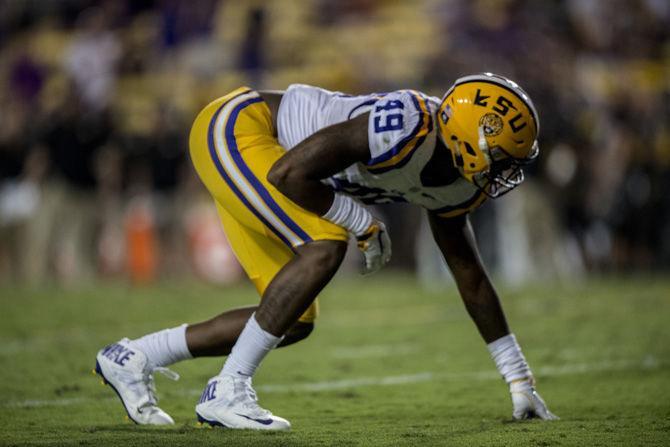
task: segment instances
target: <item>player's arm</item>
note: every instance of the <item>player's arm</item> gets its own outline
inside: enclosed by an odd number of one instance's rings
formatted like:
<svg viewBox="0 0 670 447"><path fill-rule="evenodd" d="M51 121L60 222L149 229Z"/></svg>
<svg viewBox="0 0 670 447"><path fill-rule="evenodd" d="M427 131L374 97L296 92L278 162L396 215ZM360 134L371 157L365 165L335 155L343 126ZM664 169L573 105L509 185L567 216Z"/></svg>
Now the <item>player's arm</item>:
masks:
<svg viewBox="0 0 670 447"><path fill-rule="evenodd" d="M447 219L429 213L429 219L434 238L452 273L466 308L486 343L490 343L510 333L498 296L489 279L479 255L473 231L466 214Z"/></svg>
<svg viewBox="0 0 670 447"><path fill-rule="evenodd" d="M366 162L369 156L367 128L369 114L365 113L353 119L321 129L300 143L275 162L268 174L268 181L281 192L302 207L319 215L325 215L333 204L334 194L333 189L320 181L341 171L358 162Z"/></svg>
<svg viewBox="0 0 670 447"><path fill-rule="evenodd" d="M332 188L320 181L341 171L358 162L366 162L370 156L367 133L369 114L365 113L355 118L324 128L307 138L276 161L268 173L268 181L282 193L302 207L328 220L345 228L357 238L359 249L363 252L365 259L365 273L373 273L378 270L390 260L391 252L390 239L383 223L373 218L367 209L350 197L340 193L335 193Z"/></svg>
<svg viewBox="0 0 670 447"><path fill-rule="evenodd" d="M458 289L468 312L486 343L498 370L509 385L514 408L513 415L515 419L538 417L545 419L556 419L534 388L534 381L532 373L513 334L511 334L498 296L485 270L479 255L473 230L466 214L446 219L429 212L430 226L435 240L447 263L457 284Z"/></svg>

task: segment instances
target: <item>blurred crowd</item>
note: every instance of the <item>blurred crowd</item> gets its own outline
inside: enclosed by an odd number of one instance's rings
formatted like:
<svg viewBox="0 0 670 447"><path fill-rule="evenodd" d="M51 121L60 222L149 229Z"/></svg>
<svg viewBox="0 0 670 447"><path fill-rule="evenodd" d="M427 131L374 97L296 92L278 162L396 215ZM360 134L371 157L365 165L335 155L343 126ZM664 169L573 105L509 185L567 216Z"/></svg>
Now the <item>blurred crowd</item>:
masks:
<svg viewBox="0 0 670 447"><path fill-rule="evenodd" d="M497 201L488 203L473 215L484 257L498 275L515 282L555 276L573 278L588 272L661 270L670 267L670 145L670 3L665 0L440 0L284 0L266 1L195 0L0 0L0 279L36 284L54 280L69 283L104 278L129 278L137 282L194 275L225 283L241 276L219 227L216 215L188 160L188 135L192 119L206 103L241 85L278 90L297 82L353 93L415 88L440 97L454 79L470 72L492 71L517 80L532 96L541 115L541 155L522 188ZM418 270L427 281L442 275L420 212L400 205L377 211L386 215L396 245L394 267Z"/></svg>

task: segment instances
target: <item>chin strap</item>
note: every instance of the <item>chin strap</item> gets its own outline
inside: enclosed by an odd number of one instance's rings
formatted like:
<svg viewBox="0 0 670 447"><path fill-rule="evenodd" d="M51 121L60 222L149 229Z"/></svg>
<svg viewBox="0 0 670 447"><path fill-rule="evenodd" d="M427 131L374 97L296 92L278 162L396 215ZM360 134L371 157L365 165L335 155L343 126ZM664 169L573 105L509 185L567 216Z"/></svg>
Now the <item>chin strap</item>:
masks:
<svg viewBox="0 0 670 447"><path fill-rule="evenodd" d="M464 162L458 141L454 139L452 139L452 146L451 150L453 153L454 160L457 167L462 168L464 167Z"/></svg>
<svg viewBox="0 0 670 447"><path fill-rule="evenodd" d="M485 134L483 126L479 126L478 130L478 134L479 138L478 141L478 145L480 150L484 155L486 157L488 166L491 166L492 162L490 153L490 149L486 140Z"/></svg>

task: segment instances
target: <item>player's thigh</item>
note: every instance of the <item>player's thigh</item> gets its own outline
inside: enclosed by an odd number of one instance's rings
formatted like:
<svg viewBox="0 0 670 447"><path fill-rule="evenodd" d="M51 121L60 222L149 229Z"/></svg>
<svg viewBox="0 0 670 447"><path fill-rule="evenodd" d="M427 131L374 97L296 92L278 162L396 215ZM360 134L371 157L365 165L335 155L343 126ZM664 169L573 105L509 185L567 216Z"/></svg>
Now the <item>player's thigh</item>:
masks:
<svg viewBox="0 0 670 447"><path fill-rule="evenodd" d="M287 263L295 256L294 252L283 243L277 240L243 225L217 201L216 206L225 232L232 249L241 265L261 296L262 297L269 284L281 269ZM318 303L316 299L298 320L307 323L313 322L318 315Z"/></svg>
<svg viewBox="0 0 670 447"><path fill-rule="evenodd" d="M255 227L262 232L262 224L245 205L242 200L247 200L240 193L239 189L221 162L218 152L214 130L216 119L220 112L220 108L243 89L239 89L210 103L200 112L195 120L190 133L189 144L191 161L200 179L217 203L224 207L233 215L237 221L242 223L249 227Z"/></svg>

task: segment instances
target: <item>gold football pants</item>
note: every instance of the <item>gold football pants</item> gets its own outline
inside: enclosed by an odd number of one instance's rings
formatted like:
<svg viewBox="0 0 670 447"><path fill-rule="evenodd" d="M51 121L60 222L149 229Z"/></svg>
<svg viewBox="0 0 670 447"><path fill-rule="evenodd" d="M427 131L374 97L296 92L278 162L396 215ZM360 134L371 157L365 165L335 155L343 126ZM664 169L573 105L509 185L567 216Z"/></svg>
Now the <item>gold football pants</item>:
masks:
<svg viewBox="0 0 670 447"><path fill-rule="evenodd" d="M314 240L347 240L346 230L295 204L267 181L267 175L272 166L286 152L274 136L271 112L258 93L248 88L240 88L212 102L201 111L194 122L190 135L190 155L198 175L214 199L228 240L240 263L262 297L267 286L277 273L294 255L295 248ZM316 300L301 317L300 321L311 322L317 317L318 305Z"/></svg>

